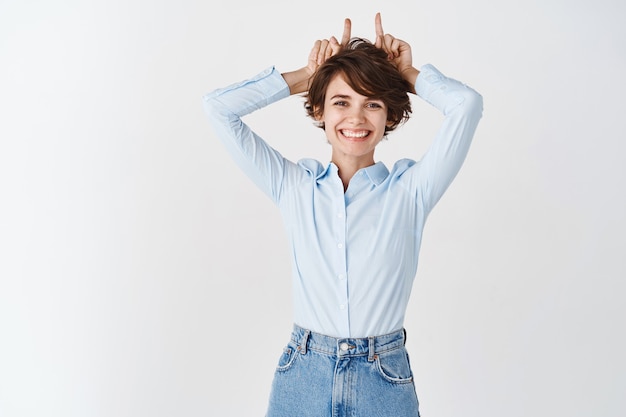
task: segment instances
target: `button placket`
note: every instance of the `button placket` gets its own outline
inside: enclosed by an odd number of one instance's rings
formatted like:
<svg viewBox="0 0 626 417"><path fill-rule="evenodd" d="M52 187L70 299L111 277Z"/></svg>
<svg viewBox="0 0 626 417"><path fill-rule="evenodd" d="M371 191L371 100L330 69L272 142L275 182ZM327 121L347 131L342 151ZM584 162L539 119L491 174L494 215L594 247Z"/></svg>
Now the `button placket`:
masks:
<svg viewBox="0 0 626 417"><path fill-rule="evenodd" d="M349 333L348 302L349 304L348 296L346 262L346 224L347 220L346 211L346 205L342 191L341 195L337 195L338 199L336 203L335 216L335 234L337 241L336 245L338 253L335 275L337 278L337 303L338 313L342 318Z"/></svg>
<svg viewBox="0 0 626 417"><path fill-rule="evenodd" d="M346 203L343 185L339 180L339 184L333 197L334 203L334 209L332 213L333 234L335 239L335 250L336 255L334 263L334 273L336 286L335 305L337 316L342 323L342 328L346 333L350 333L349 314L349 304L347 274L347 244L346 240L347 220Z"/></svg>

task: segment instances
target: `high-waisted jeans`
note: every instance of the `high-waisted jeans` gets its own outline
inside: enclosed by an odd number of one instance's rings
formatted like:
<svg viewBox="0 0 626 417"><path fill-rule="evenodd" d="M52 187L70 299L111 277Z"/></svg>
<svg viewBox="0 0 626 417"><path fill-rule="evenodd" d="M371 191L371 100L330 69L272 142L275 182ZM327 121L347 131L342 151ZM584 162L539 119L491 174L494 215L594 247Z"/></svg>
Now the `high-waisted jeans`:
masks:
<svg viewBox="0 0 626 417"><path fill-rule="evenodd" d="M272 386L267 417L419 417L418 403L408 356L405 347L405 330L400 330L387 335L365 338L336 338L319 334L294 326L291 339L279 360Z"/></svg>

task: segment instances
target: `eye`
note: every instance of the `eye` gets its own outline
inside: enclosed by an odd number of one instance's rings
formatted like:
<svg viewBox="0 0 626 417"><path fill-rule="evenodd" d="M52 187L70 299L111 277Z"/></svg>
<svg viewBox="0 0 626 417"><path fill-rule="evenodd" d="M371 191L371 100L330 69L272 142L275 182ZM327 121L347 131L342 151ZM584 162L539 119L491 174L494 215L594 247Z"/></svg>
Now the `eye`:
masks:
<svg viewBox="0 0 626 417"><path fill-rule="evenodd" d="M381 103L377 102L370 102L368 103L367 103L366 107L374 109L382 109L383 107L383 105Z"/></svg>
<svg viewBox="0 0 626 417"><path fill-rule="evenodd" d="M346 106L349 104L345 101L337 101L333 103L333 105L338 106Z"/></svg>

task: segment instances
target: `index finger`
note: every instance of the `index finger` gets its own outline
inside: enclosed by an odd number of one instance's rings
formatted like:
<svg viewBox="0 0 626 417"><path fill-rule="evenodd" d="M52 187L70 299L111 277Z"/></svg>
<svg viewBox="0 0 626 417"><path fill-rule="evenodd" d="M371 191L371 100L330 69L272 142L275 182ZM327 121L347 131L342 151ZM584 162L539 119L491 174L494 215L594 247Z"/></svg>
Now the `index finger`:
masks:
<svg viewBox="0 0 626 417"><path fill-rule="evenodd" d="M380 12L376 14L375 21L375 27L377 39L379 37L384 37L384 33L382 25L382 21Z"/></svg>
<svg viewBox="0 0 626 417"><path fill-rule="evenodd" d="M344 31L342 36L341 45L345 45L350 41L351 35L351 20L347 17L344 22Z"/></svg>

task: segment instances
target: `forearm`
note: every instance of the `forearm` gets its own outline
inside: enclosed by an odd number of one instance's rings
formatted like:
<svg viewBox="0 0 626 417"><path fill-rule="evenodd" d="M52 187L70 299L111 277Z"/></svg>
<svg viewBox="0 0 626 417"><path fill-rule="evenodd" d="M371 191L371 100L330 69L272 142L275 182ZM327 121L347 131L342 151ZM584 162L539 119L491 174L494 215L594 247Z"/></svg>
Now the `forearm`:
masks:
<svg viewBox="0 0 626 417"><path fill-rule="evenodd" d="M420 76L415 85L417 95L435 107L446 116L454 112L459 112L480 118L482 111L482 97L474 90L463 83L451 78L445 76L433 66L429 64L421 68Z"/></svg>
<svg viewBox="0 0 626 417"><path fill-rule="evenodd" d="M231 85L227 87L218 89L204 96L205 103L209 104L213 102L217 103L210 113L227 115L231 113L241 117L252 112L288 96L289 94L287 87L283 79L275 68L270 67L253 77Z"/></svg>

